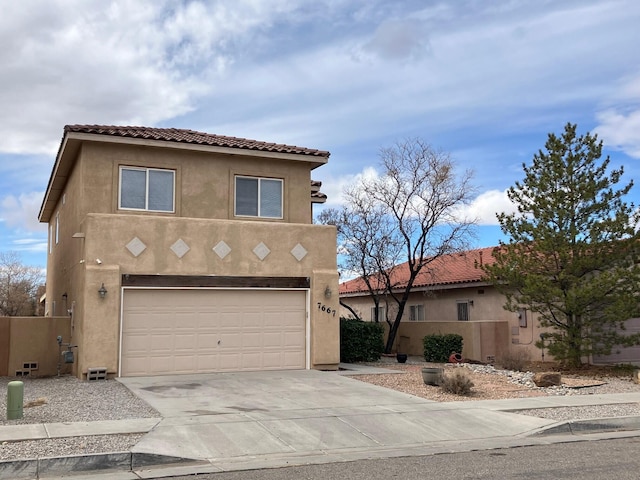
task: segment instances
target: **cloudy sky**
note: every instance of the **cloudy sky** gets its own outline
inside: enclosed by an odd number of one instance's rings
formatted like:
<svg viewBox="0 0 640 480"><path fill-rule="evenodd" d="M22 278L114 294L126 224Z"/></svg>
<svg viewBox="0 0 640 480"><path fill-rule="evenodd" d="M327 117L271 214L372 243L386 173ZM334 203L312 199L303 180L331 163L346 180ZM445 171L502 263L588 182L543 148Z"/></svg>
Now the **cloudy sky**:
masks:
<svg viewBox="0 0 640 480"><path fill-rule="evenodd" d="M481 222L474 247L496 245L500 237L494 213L509 209L504 191L523 175L521 167L543 145L549 132L560 133L567 122L577 123L580 132L598 132L614 165L625 165L627 179L638 178L640 166L640 3L635 0L308 0L114 0L26 0L4 3L0 23L0 107L0 251L18 251L26 264L46 266L46 226L38 224L37 216L65 123L108 124L188 128L207 132L330 150L330 163L313 172L333 206L339 204L342 187L377 163L379 150L399 140L418 137L451 154L461 168L473 168L478 195L471 209ZM639 185L629 200L640 201Z"/></svg>

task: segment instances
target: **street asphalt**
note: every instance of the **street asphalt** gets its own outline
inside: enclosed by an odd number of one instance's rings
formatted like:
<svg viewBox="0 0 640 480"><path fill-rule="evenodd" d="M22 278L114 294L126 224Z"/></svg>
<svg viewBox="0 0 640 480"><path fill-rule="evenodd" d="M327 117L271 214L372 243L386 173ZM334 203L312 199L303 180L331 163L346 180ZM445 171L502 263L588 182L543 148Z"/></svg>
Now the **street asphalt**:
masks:
<svg viewBox="0 0 640 480"><path fill-rule="evenodd" d="M339 372L304 370L228 373L124 378L120 381L159 412L163 418L59 424L0 426L0 442L44 438L142 432L146 433L130 452L116 452L112 454L0 462L0 479L59 478L69 473L86 474L93 478L102 473L115 480L150 478L198 473L282 467L286 466L463 451L538 444L589 438L610 438L640 435L640 417L561 422L515 413L524 409L640 402L640 393L573 396L553 396L491 401L435 402L354 380L348 376L360 373L392 372L378 368L349 365Z"/></svg>

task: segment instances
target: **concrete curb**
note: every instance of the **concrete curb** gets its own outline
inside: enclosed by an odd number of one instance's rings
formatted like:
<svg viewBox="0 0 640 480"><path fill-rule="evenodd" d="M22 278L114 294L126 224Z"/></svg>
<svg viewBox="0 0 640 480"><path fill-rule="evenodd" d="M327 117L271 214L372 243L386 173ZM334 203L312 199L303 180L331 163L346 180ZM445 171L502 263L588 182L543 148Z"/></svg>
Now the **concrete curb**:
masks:
<svg viewBox="0 0 640 480"><path fill-rule="evenodd" d="M574 435L579 435L589 433L611 432L640 430L640 416L632 417L616 417L581 420L573 420L562 422L545 427L531 436L540 436L563 435L569 434Z"/></svg>
<svg viewBox="0 0 640 480"><path fill-rule="evenodd" d="M111 453L82 455L10 461L0 461L0 480L15 480L62 476L87 472L99 473L109 471L131 472L142 469L148 469L160 467L174 467L179 466L195 468L204 465L210 466L209 462L185 458L142 453L126 452L113 452Z"/></svg>

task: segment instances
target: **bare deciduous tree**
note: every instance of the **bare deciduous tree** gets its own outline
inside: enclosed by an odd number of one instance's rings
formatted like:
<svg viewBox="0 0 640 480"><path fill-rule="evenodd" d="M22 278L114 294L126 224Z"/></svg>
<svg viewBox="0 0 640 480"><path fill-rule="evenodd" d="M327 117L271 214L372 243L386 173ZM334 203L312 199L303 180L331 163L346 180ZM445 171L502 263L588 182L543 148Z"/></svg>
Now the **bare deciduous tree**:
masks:
<svg viewBox="0 0 640 480"><path fill-rule="evenodd" d="M5 316L31 316L36 314L38 302L37 294L39 286L43 284L44 278L42 270L36 267L28 266L24 265L16 252L0 252L0 315Z"/></svg>
<svg viewBox="0 0 640 480"><path fill-rule="evenodd" d="M341 251L341 268L357 275L364 281L376 307L383 301L394 308L384 308L389 331L385 349L386 353L391 352L406 305L418 274L437 258L467 248L475 221L463 217L461 208L469 201L473 192L470 171L458 175L450 155L434 149L420 139L410 139L381 150L380 155L381 176L364 179L345 190L346 205L340 210L330 210L320 216L318 221L337 225ZM400 279L395 273L401 262L407 262L404 273ZM380 309L376 308L376 321Z"/></svg>

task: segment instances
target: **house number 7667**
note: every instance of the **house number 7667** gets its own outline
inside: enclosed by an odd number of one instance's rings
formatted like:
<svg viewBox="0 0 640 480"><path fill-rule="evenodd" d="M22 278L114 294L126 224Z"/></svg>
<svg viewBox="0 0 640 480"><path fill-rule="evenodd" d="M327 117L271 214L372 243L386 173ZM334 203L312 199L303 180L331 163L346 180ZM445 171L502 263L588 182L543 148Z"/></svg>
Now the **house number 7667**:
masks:
<svg viewBox="0 0 640 480"><path fill-rule="evenodd" d="M322 312L326 312L326 313L335 317L336 315L336 310L324 305L320 302L318 302L318 309L322 311Z"/></svg>

